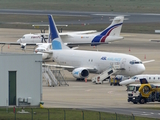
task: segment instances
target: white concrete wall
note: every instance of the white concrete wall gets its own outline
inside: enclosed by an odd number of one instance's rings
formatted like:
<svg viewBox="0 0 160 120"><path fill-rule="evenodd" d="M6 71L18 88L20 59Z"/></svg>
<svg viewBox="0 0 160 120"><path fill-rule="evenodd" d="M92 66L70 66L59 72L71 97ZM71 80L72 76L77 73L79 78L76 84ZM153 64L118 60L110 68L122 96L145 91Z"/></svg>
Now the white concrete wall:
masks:
<svg viewBox="0 0 160 120"><path fill-rule="evenodd" d="M8 71L17 71L17 79L16 83L17 91L16 105L18 105L18 98L26 98L31 97L32 99L32 106L37 106L41 100L42 96L42 63L40 62L35 62L38 61L42 61L42 57L41 55L33 54L0 54L0 106L8 106L9 101L9 91L8 93L9 87L8 89L9 82L8 84L9 78Z"/></svg>

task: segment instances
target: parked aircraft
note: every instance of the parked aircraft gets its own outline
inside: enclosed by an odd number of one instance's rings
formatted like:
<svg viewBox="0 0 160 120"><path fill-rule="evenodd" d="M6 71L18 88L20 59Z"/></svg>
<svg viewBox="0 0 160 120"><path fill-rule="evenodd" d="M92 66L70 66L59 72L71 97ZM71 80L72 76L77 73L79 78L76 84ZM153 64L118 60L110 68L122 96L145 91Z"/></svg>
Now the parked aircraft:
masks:
<svg viewBox="0 0 160 120"><path fill-rule="evenodd" d="M143 78L148 80L149 83L160 83L160 75L156 74L141 74L143 75L138 75L131 77L131 78L120 82L120 85L124 85L133 84L140 84L140 79L144 79Z"/></svg>
<svg viewBox="0 0 160 120"><path fill-rule="evenodd" d="M50 51L52 47L51 48L51 43L38 43L35 45L39 46L35 49L35 53L40 54L42 54L42 59L45 60L53 58L52 57L52 53L47 52L49 53L45 53L46 51Z"/></svg>
<svg viewBox="0 0 160 120"><path fill-rule="evenodd" d="M120 34L124 18L123 16L118 16L114 18L111 24L111 25L101 32L96 32L92 30L90 31L71 32L63 33L59 33L61 37L64 44L70 47L76 46L79 45L84 45L88 44L92 45L107 44L109 42L111 42L123 39L124 38L120 36ZM45 35L37 34L27 34L18 40L16 41L19 43L36 43L47 42L48 36L49 35L43 34Z"/></svg>
<svg viewBox="0 0 160 120"><path fill-rule="evenodd" d="M46 66L52 66L64 68L68 70L68 71L72 71L72 75L76 78L87 78L89 75L89 73L96 73L98 74L103 72L109 69L115 65L115 64L121 66L116 70L118 70L118 74L129 76L131 76L143 73L145 70L144 64L141 61L141 60L136 57L132 55L118 53L104 52L94 51L74 50L70 49L69 47L64 45L59 35L58 31L56 27L53 19L51 15L48 15L49 22L50 28L50 32L52 43L52 50L48 52L52 52L53 54L53 59L60 65L55 65L43 64Z"/></svg>

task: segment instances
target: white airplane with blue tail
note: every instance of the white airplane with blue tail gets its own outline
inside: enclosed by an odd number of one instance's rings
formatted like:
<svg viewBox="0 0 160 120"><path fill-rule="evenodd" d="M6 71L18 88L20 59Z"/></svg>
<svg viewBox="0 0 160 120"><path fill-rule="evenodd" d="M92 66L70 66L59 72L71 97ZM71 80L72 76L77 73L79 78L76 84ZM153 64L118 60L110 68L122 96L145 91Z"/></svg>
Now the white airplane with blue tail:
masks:
<svg viewBox="0 0 160 120"><path fill-rule="evenodd" d="M132 76L143 73L145 71L145 67L143 63L140 59L132 55L125 54L121 53L101 52L97 51L92 51L76 50L70 49L68 46L64 45L60 37L54 21L51 15L48 15L49 22L50 28L51 42L52 46L52 50L44 53L52 53L52 54L54 61L59 65L42 64L45 66L52 66L62 68L68 69L66 70L71 71L73 76L78 79L83 79L88 77L89 75L89 73L95 73L99 74L111 68L115 65L119 65L119 67L114 69L119 72L118 73L118 74L128 76ZM146 60L144 63L147 62ZM111 70L110 72L107 73L111 73Z"/></svg>

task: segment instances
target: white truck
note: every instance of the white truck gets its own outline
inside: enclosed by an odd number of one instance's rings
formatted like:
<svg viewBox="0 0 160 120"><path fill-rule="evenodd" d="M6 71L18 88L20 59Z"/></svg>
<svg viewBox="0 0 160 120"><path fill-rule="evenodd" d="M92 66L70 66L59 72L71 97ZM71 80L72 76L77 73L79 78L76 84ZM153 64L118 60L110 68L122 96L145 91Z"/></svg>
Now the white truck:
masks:
<svg viewBox="0 0 160 120"><path fill-rule="evenodd" d="M128 102L133 102L135 104L139 103L142 104L149 102L153 102L157 101L160 102L160 93L158 92L152 92L148 98L146 98L142 97L141 92L140 94L139 89L141 85L142 84L129 84L127 87L128 98ZM160 84L158 85L159 84L155 85L157 84L153 85L152 83L152 86L151 84L152 88L159 88L160 86Z"/></svg>

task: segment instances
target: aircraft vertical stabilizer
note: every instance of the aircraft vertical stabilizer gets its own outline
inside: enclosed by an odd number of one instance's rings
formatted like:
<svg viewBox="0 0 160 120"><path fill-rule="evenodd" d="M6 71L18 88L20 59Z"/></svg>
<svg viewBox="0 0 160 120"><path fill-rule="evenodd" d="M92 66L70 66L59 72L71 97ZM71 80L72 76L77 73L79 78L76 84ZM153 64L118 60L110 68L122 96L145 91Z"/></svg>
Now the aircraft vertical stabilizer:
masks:
<svg viewBox="0 0 160 120"><path fill-rule="evenodd" d="M122 26L124 18L124 16L118 16L114 18L111 24L111 25L101 32L101 35L114 36L119 36L121 31Z"/></svg>
<svg viewBox="0 0 160 120"><path fill-rule="evenodd" d="M64 45L59 35L57 28L53 19L51 15L48 15L50 30L50 37L52 45L52 49L54 50L69 49L70 49L70 48Z"/></svg>

